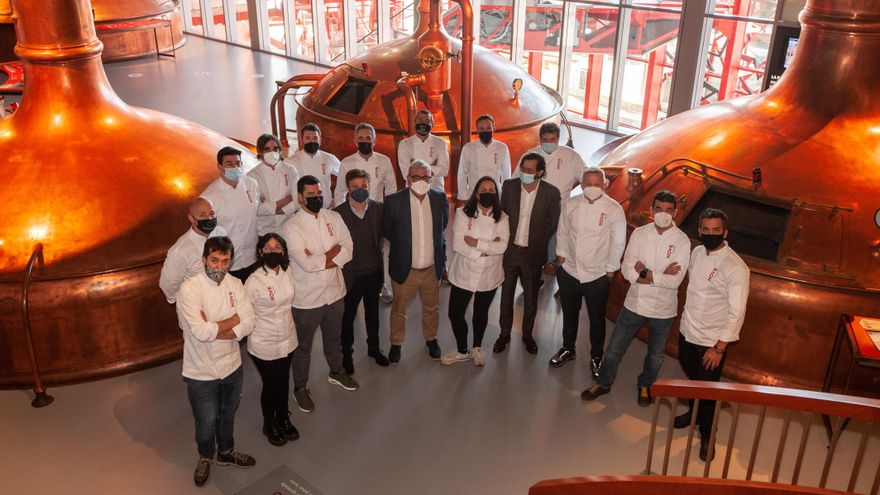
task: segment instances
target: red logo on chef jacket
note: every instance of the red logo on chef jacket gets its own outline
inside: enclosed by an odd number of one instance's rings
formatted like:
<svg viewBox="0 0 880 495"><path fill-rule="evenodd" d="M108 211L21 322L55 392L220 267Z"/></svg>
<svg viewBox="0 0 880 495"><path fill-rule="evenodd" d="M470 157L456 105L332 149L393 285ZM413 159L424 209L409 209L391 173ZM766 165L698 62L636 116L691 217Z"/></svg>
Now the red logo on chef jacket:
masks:
<svg viewBox="0 0 880 495"><path fill-rule="evenodd" d="M379 166L375 167L375 176L372 178L377 179L378 179L379 175Z"/></svg>
<svg viewBox="0 0 880 495"><path fill-rule="evenodd" d="M715 268L713 268L708 277L708 281L712 281L719 271L717 267Z"/></svg>
<svg viewBox="0 0 880 495"><path fill-rule="evenodd" d="M283 175L284 179L285 187L289 187L289 179L288 174L285 174Z"/></svg>
<svg viewBox="0 0 880 495"><path fill-rule="evenodd" d="M433 156L434 147L432 145L430 148L429 146L429 150L428 154L429 158L432 158Z"/></svg>
<svg viewBox="0 0 880 495"><path fill-rule="evenodd" d="M474 220L473 218L469 218L468 221L468 226L467 230L472 230L472 228Z"/></svg>
<svg viewBox="0 0 880 495"><path fill-rule="evenodd" d="M494 153L494 164L498 164L498 152Z"/></svg>
<svg viewBox="0 0 880 495"><path fill-rule="evenodd" d="M557 170L560 170L561 168L561 158L559 159L557 159L557 167L556 165Z"/></svg>
<svg viewBox="0 0 880 495"><path fill-rule="evenodd" d="M603 225L606 218L606 213L602 212L600 215L598 222L598 226L602 226Z"/></svg>
<svg viewBox="0 0 880 495"><path fill-rule="evenodd" d="M666 253L666 257L667 259L671 257L675 250L674 245L669 245Z"/></svg>
<svg viewBox="0 0 880 495"><path fill-rule="evenodd" d="M271 301L274 301L275 299L275 293L274 289L270 286L266 289L268 289L268 295Z"/></svg>
<svg viewBox="0 0 880 495"><path fill-rule="evenodd" d="M331 237L334 236L334 230L332 225L330 224L332 223L326 223L326 225L328 233Z"/></svg>
<svg viewBox="0 0 880 495"><path fill-rule="evenodd" d="M326 164L322 163L322 176L326 175Z"/></svg>
<svg viewBox="0 0 880 495"><path fill-rule="evenodd" d="M252 193L249 191L246 192L249 201L252 205L254 201L253 198Z"/></svg>
<svg viewBox="0 0 880 495"><path fill-rule="evenodd" d="M236 301L233 292L228 292L228 296L230 307L236 307Z"/></svg>

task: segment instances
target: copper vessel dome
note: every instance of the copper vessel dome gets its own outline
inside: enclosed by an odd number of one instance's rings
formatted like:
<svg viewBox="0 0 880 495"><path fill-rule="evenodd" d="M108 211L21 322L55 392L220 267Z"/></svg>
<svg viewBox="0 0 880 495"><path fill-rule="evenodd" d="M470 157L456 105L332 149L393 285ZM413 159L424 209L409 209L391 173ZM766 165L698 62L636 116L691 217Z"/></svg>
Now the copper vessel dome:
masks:
<svg viewBox="0 0 880 495"><path fill-rule="evenodd" d="M734 379L755 383L819 388L841 313L880 317L880 224L874 224L880 201L880 2L873 0L809 0L800 17L803 27L796 55L780 82L763 94L713 104L669 118L630 139L605 157L601 164L616 174L609 193L623 201L631 228L649 222L650 200L656 190L667 189L680 193L678 224L696 240L696 217L705 206L721 207L731 215L731 245L751 267L751 290L741 342L732 348L725 372ZM857 377L855 387L875 395L880 388L876 374ZM612 305L617 312L623 302L624 282L615 287ZM670 337L669 351L677 353L677 336Z"/></svg>

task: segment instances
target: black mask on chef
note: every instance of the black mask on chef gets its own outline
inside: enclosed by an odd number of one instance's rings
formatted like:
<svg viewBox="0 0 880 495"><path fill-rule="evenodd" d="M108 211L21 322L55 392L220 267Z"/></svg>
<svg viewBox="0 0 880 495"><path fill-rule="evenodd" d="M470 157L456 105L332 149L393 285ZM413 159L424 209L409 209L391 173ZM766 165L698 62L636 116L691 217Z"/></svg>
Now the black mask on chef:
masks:
<svg viewBox="0 0 880 495"><path fill-rule="evenodd" d="M357 144L358 150L361 154L365 155L369 155L372 153L373 149L373 144L369 142L358 142Z"/></svg>
<svg viewBox="0 0 880 495"><path fill-rule="evenodd" d="M320 144L317 142L304 143L303 148L307 153L311 154L315 154L320 148Z"/></svg>
<svg viewBox="0 0 880 495"><path fill-rule="evenodd" d="M217 224L217 218L210 218L208 219L201 219L197 220L197 228L202 232L206 234L210 234L216 228Z"/></svg>

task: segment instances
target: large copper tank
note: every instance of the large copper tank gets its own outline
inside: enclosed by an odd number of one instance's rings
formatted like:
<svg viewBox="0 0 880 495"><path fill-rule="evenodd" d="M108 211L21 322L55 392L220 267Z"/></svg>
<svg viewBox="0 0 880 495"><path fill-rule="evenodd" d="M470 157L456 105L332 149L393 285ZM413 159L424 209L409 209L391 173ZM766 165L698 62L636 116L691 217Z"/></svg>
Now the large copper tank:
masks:
<svg viewBox="0 0 880 495"><path fill-rule="evenodd" d="M725 371L731 379L755 383L814 388L820 387L841 312L880 317L880 230L873 219L880 202L880 4L875 0L809 0L800 18L804 29L794 59L781 81L766 93L707 106L672 117L640 133L609 154L601 163L617 174L609 193L623 201L631 228L648 223L651 197L658 189L671 189L682 197L677 220L694 237L694 218L705 205L723 206L731 216L732 247L741 253L752 250L757 254L742 256L751 268L751 291L740 343L732 348ZM854 387L862 392L878 394L877 373L857 372ZM612 304L615 316L622 303L626 288L621 280L614 288ZM644 174L630 178L626 172L629 167L644 168ZM671 336L668 351L677 354L677 335ZM717 167L717 171L680 159L686 159ZM753 175L753 168L760 168L760 182Z"/></svg>
<svg viewBox="0 0 880 495"><path fill-rule="evenodd" d="M0 387L28 386L31 378L20 303L24 269L36 241L44 243L46 268L31 285L29 303L36 353L47 383L73 382L120 373L179 357L182 342L173 306L168 305L156 284L166 250L188 227L185 217L186 206L217 174L215 153L221 146L236 144L222 135L174 116L126 105L114 92L106 79L101 60L102 43L96 38L88 0L12 0L18 42L16 53L23 61L27 82L20 108L11 118L0 120L0 147L4 154L4 176L0 196L4 209L0 230Z"/></svg>
<svg viewBox="0 0 880 495"><path fill-rule="evenodd" d="M406 93L397 85L403 73L408 73L418 109L427 108L432 111L435 121L434 133L450 142L451 169L445 182L448 192L456 191L455 177L458 155L462 144L462 129L466 133L471 130L463 126L462 65L455 55L463 51L462 41L450 37L439 22L440 0L420 0L418 4L419 25L410 37L387 42L341 64L324 75L308 93L297 98L299 105L296 116L298 126L311 122L317 123L323 131L323 147L341 158L356 152L353 136L354 126L360 122L369 122L378 130L376 150L391 157L397 171L397 144L412 132L407 128L414 110L407 105ZM547 120L557 120L562 107L562 99L558 93L543 86L518 66L488 49L473 45L473 104L470 126L479 114L492 114L496 122L496 138L508 145L514 165L523 152L539 144L537 129ZM352 82L373 87L357 114L334 107L334 98L347 84ZM517 96L511 85L517 79L523 82Z"/></svg>

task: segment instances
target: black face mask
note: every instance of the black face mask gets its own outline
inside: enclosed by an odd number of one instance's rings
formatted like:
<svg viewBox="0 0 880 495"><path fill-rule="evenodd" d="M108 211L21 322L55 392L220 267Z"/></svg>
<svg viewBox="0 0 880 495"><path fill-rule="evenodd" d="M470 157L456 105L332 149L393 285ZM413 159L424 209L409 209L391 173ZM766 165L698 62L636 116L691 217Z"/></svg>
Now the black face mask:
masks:
<svg viewBox="0 0 880 495"><path fill-rule="evenodd" d="M323 205L323 196L315 196L306 198L306 208L310 211L314 213L318 213L322 209Z"/></svg>
<svg viewBox="0 0 880 495"><path fill-rule="evenodd" d="M283 253L262 253L263 260L266 266L272 269L274 269L281 265L282 261L284 261L285 257Z"/></svg>
<svg viewBox="0 0 880 495"><path fill-rule="evenodd" d="M478 198L479 204L484 207L489 207L494 205L496 197L496 193L479 193Z"/></svg>
<svg viewBox="0 0 880 495"><path fill-rule="evenodd" d="M421 123L415 125L415 129L418 134L422 136L426 136L431 132L432 126L429 124Z"/></svg>
<svg viewBox="0 0 880 495"><path fill-rule="evenodd" d="M217 222L216 218L212 218L208 219L201 219L197 220L197 228L201 231L206 234L210 234L217 226Z"/></svg>
<svg viewBox="0 0 880 495"><path fill-rule="evenodd" d="M703 245L706 247L707 251L712 251L719 247L724 241L723 234L699 234Z"/></svg>
<svg viewBox="0 0 880 495"><path fill-rule="evenodd" d="M480 132L479 133L479 138L482 143L486 145L490 144L492 140L493 136L493 131L482 131Z"/></svg>
<svg viewBox="0 0 880 495"><path fill-rule="evenodd" d="M316 142L308 142L310 143L305 143L303 146L304 151L305 151L310 154L314 154L319 150L320 146L320 144Z"/></svg>
<svg viewBox="0 0 880 495"><path fill-rule="evenodd" d="M357 144L358 150L361 154L365 155L369 155L372 153L373 149L373 144L369 142L358 142Z"/></svg>

